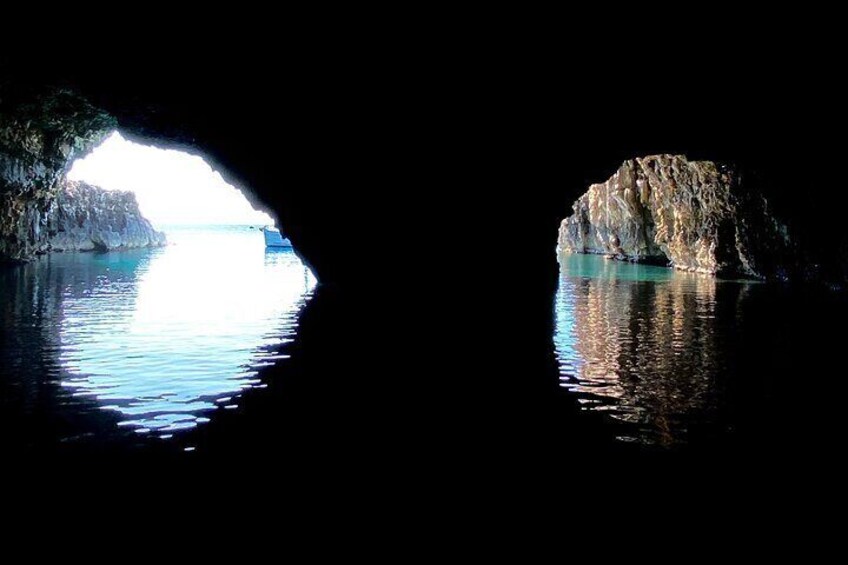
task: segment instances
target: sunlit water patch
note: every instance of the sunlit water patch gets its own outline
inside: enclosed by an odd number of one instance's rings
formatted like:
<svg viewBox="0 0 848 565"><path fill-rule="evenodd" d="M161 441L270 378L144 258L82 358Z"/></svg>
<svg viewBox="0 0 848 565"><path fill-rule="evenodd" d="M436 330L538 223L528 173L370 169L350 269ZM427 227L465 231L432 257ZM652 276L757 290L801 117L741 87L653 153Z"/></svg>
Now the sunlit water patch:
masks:
<svg viewBox="0 0 848 565"><path fill-rule="evenodd" d="M73 396L93 399L99 408L117 415L119 427L166 438L209 421L215 410L235 407L245 389L265 386L258 377L259 369L285 359L284 346L295 334L298 314L317 281L292 250L266 251L261 232L244 226L179 228L165 227L171 243L167 248L97 254L56 254L31 267L38 286L56 285L58 311L52 324L56 333L46 338L57 341L55 352L61 372L61 386Z"/></svg>
<svg viewBox="0 0 848 565"><path fill-rule="evenodd" d="M678 272L667 268L610 261L600 256L574 254L561 257L561 273L556 301L555 349L558 360L561 386L575 395L584 410L603 412L619 424L618 439L666 446L685 443L693 430L721 426L724 386L721 380L726 373L727 351L734 334L736 305L752 287L748 283L719 281L708 276Z"/></svg>

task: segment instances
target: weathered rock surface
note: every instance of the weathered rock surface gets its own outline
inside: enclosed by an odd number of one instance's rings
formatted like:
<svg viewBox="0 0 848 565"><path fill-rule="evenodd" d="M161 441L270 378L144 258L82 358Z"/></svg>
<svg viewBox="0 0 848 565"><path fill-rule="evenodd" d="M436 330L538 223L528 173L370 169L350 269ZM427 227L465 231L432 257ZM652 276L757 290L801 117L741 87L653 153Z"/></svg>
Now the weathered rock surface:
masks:
<svg viewBox="0 0 848 565"><path fill-rule="evenodd" d="M741 182L741 178L732 168L709 161L690 161L680 155L654 155L626 161L606 182L592 185L573 205L574 214L561 222L558 240L558 252L597 253L621 260L662 263L679 269L717 275L763 278L784 277L795 261L795 251L785 226L772 216L765 198L757 191Z"/></svg>
<svg viewBox="0 0 848 565"><path fill-rule="evenodd" d="M19 100L5 100L0 116L0 259L25 259L49 249L48 224L55 208L61 181L75 159L82 156L102 141L105 136L115 128L115 120L72 93L59 91L48 96Z"/></svg>
<svg viewBox="0 0 848 565"><path fill-rule="evenodd" d="M150 222L141 215L134 192L110 191L78 181L64 181L55 202L47 216L47 245L49 251L81 251L137 248L166 245L166 237L164 233L154 230Z"/></svg>
<svg viewBox="0 0 848 565"><path fill-rule="evenodd" d="M164 245L165 235L155 231L147 220L141 216L134 195L126 192L110 192L83 183L66 181L65 175L75 159L83 156L103 140L116 126L114 118L90 105L87 101L72 93L59 90L43 96L25 97L18 101L6 100L0 116L0 259L22 260L43 252L127 248Z"/></svg>

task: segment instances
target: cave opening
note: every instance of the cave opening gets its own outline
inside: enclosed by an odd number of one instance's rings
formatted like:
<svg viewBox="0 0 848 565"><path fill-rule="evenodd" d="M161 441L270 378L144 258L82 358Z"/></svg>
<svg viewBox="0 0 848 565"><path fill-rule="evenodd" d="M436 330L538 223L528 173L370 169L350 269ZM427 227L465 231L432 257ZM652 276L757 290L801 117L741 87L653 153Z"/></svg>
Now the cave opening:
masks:
<svg viewBox="0 0 848 565"><path fill-rule="evenodd" d="M119 131L114 131L88 155L74 162L67 176L69 180L80 181L112 191L130 191L136 195L141 213L155 226L224 225L262 226L275 224L275 220L266 212L254 208L241 190L229 183L201 157L172 149L164 149L127 140Z"/></svg>
<svg viewBox="0 0 848 565"><path fill-rule="evenodd" d="M678 114L666 107L650 127L632 127L632 111L591 113L591 127L582 131L559 100L550 115L532 88L526 105L513 100L475 118L448 91L407 100L393 87L370 89L357 64L348 81L319 65L316 74L333 80L297 80L283 88L261 81L297 76L289 72L269 74L281 61L250 56L232 67L235 74L222 81L221 60L206 56L207 66L194 69L170 55L150 64L77 72L78 57L64 74L51 65L27 65L39 71L0 99L0 180L9 231L0 233L0 253L17 259L41 245L39 237L28 237L55 171L65 172L70 147L85 153L89 136L119 128L131 139L202 153L229 181L250 190L276 213L324 282L323 296L310 305L314 331L299 346L312 355L304 375L269 412L268 422L281 414L309 415L323 439L341 427L350 438L376 420L375 429L404 430L386 415L414 427L415 407L447 407L443 423L491 422L493 445L509 424L546 440L564 412L551 398L553 384L605 392L597 397L622 399L614 408L632 426L664 425L686 411L709 413L711 382L725 365L742 366L774 348L759 308L744 310L749 294L764 305L763 286L718 282L698 276L584 255L573 257L572 278L561 282L557 298L564 320L556 341L565 378L558 382L551 343L556 227L589 183L604 182L625 159L656 153L633 148L686 147L692 143L660 133L664 121L692 130L687 141L738 130L735 121L705 128L710 113ZM221 373L221 388L196 394L174 389L174 381L195 376L164 356L151 360L173 375L160 388L95 366L80 351L94 343L98 355L141 376L145 354L127 347L122 334L137 334L186 355L209 372L235 318L254 311L265 290L240 262L281 257L258 246L230 252L202 234L192 246L180 245L140 252L47 255L3 276L3 304L12 347L54 351L46 341L57 340L67 388L77 398L90 398L120 415L121 429L159 436L202 421L188 413L196 406L239 404L232 385L261 386L243 373ZM608 239L603 228L591 242L639 252L657 235L647 227ZM44 274L48 284L35 285L20 274L48 264L72 263ZM674 249L695 268L703 268L701 248L690 248L683 239ZM17 323L52 308L70 323L57 326L37 321ZM722 345L743 341L755 353L737 358L723 354ZM162 330L169 324L192 324L192 342ZM207 279L191 262L205 255L218 274ZM207 307L234 296L225 316L214 317ZM232 296L219 294L214 286L224 280L238 289ZM728 326L750 318L743 340ZM522 108L521 120L504 119L502 108ZM15 391L24 369L15 364L9 390ZM809 187L809 167L778 167L774 170L795 169ZM93 295L115 299L105 309L86 297ZM481 354L499 342L495 364ZM209 347L210 354L186 354L187 346ZM484 101L504 90L498 88L468 100ZM521 416L538 414L540 425L522 423ZM785 157L773 144L757 151ZM427 378L398 378L399 369ZM260 331L261 341L284 333ZM649 160L647 170L656 175L660 164ZM368 378L352 378L348 364ZM561 210L552 207L571 191ZM379 71L394 84L396 73ZM276 437L276 425L262 437ZM381 274L377 285L368 270ZM304 287L312 282L304 268Z"/></svg>
<svg viewBox="0 0 848 565"><path fill-rule="evenodd" d="M79 413L108 413L113 425L94 427L92 435L102 442L125 442L127 436L167 440L190 452L195 448L187 432L210 421L218 411L236 411L246 390L267 388L263 368L284 365L297 328L299 312L311 298L318 279L279 232L265 231L277 223L274 217L254 207L242 191L231 184L199 155L133 142L113 130L90 152L66 166L67 174L59 180L56 200L38 220L47 243L32 259L7 275L16 281L5 281L0 306L4 311L35 296L33 311L20 314L22 327L30 323L26 318L49 320L49 330L35 338L21 333L19 343L3 352L11 358L32 359L18 368L18 378L35 382L44 374L51 375L57 396ZM52 350L51 369L34 360L40 350ZM278 240L269 241L267 233L277 233Z"/></svg>

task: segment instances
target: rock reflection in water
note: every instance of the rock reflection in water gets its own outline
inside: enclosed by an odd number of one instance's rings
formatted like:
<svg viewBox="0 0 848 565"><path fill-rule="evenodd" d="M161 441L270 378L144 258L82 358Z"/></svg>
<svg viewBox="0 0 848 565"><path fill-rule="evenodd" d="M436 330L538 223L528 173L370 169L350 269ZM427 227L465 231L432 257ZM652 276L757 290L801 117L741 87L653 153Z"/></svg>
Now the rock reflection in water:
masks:
<svg viewBox="0 0 848 565"><path fill-rule="evenodd" d="M678 272L665 268L610 261L599 256L574 254L561 257L561 274L556 303L555 347L560 369L560 385L575 394L584 409L605 412L623 424L619 439L666 445L685 443L692 430L721 427L722 376L725 372L727 340L732 338L737 307L751 285L737 282L722 282L708 276Z"/></svg>

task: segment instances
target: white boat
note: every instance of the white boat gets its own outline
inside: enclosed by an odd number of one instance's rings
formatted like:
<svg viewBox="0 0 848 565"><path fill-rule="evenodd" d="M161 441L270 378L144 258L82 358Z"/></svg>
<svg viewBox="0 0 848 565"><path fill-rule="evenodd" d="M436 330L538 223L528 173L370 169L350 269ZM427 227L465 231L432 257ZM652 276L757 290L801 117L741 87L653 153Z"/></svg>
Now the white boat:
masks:
<svg viewBox="0 0 848 565"><path fill-rule="evenodd" d="M273 227L265 226L262 229L264 235L266 247L281 248L292 248L292 244L288 238L284 238L279 230Z"/></svg>

